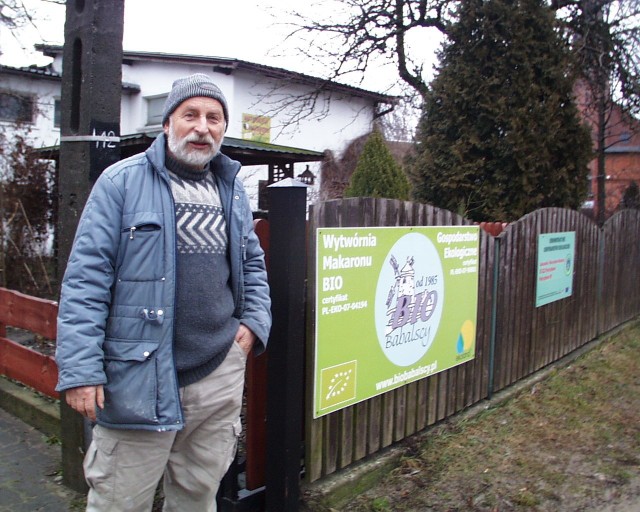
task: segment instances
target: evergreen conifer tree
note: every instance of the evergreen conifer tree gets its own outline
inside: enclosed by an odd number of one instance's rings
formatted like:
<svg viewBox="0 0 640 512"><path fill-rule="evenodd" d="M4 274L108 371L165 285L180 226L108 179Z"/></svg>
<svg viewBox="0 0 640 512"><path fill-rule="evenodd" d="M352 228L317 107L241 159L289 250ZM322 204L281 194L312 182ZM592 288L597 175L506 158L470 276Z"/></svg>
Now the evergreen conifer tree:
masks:
<svg viewBox="0 0 640 512"><path fill-rule="evenodd" d="M512 221L537 208L552 206L578 208L587 194L587 164L591 157L591 142L588 129L580 122L572 93L573 82L568 73L568 52L554 27L553 13L539 0L462 0L448 41L441 50L439 71L426 98L418 133L418 144L408 166L416 198L456 212L476 220Z"/></svg>
<svg viewBox="0 0 640 512"><path fill-rule="evenodd" d="M409 198L410 186L408 179L403 170L395 160L387 147L381 134L378 130L374 130L368 138L359 159L349 185L344 192L345 197L373 197L405 200Z"/></svg>

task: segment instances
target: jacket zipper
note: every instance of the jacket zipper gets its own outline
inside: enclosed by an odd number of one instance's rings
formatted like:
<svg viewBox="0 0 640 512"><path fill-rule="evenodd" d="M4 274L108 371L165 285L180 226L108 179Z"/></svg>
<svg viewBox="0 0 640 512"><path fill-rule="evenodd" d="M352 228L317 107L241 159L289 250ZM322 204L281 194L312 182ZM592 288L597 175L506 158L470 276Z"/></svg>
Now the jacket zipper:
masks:
<svg viewBox="0 0 640 512"><path fill-rule="evenodd" d="M177 229L175 219L175 202L169 181L162 173L156 169L160 177L164 182L168 192L171 203L172 213L169 217L172 228L173 240L173 264L174 268L173 275L173 298L172 302L174 315L172 329L173 330L169 349L173 360L174 378L174 388L177 407L178 419L177 423L184 424L184 420L183 416L177 372L177 366L173 346L173 342L175 338L176 321L175 320L175 310L177 294L176 272L175 271L177 263Z"/></svg>
<svg viewBox="0 0 640 512"><path fill-rule="evenodd" d="M225 207L224 212L227 228L227 238L229 244L233 243L231 236L231 224L233 221L233 203L235 196L235 178L239 172L236 172L233 176L230 187L220 178L216 174L216 178L219 194L222 189L231 190L226 201L226 209ZM241 289L242 271L244 259L246 259L246 244L244 240L243 227L241 224L240 229L240 243L242 244L239 253L240 260L238 266L240 274L237 278L237 282L234 303L234 314L239 313L238 309L241 302Z"/></svg>
<svg viewBox="0 0 640 512"><path fill-rule="evenodd" d="M134 241L136 231L156 231L161 229L159 225L147 223L143 224L140 224L136 226L133 226L123 229L122 232L129 232L129 239Z"/></svg>

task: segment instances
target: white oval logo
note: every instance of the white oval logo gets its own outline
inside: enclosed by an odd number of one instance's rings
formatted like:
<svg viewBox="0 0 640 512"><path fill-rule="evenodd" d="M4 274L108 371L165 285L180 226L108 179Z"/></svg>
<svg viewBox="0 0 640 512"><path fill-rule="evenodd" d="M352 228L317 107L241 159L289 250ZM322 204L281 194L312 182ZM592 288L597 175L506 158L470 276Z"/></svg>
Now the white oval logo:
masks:
<svg viewBox="0 0 640 512"><path fill-rule="evenodd" d="M419 233L410 233L400 238L391 249L385 259L378 281L375 300L375 321L379 343L386 357L394 364L401 366L408 366L414 364L424 356L433 342L441 319L444 301L444 278L442 266L438 252L429 238Z"/></svg>

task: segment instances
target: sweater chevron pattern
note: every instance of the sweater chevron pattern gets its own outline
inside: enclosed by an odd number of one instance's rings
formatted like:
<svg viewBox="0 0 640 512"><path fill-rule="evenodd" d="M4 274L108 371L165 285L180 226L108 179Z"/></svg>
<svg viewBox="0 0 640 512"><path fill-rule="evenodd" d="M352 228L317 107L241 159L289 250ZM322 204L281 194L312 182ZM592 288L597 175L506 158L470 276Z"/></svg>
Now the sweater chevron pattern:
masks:
<svg viewBox="0 0 640 512"><path fill-rule="evenodd" d="M225 218L213 171L208 169L197 173L186 171L179 166L173 166L169 173L175 206L177 249L176 260L177 278L174 351L179 384L184 387L207 376L224 360L232 343L239 324L237 319L233 318L234 302L229 284L230 268L227 249L228 240Z"/></svg>

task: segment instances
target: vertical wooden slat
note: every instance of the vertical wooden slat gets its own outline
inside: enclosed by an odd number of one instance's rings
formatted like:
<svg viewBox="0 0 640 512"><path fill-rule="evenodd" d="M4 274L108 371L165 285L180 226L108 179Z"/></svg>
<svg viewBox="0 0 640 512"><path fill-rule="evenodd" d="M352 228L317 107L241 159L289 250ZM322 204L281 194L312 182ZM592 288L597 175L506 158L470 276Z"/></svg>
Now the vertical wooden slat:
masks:
<svg viewBox="0 0 640 512"><path fill-rule="evenodd" d="M316 341L315 336L315 318L307 306L306 351L306 374L305 441L305 477L308 482L314 482L326 474L324 466L327 434L325 430L325 418L313 419L314 362ZM336 214L336 207L335 202L326 202L310 207L310 224L308 240L308 257L307 276L314 276L316 261L316 229L330 223ZM313 303L316 291L315 278L307 278L307 303Z"/></svg>
<svg viewBox="0 0 640 512"><path fill-rule="evenodd" d="M508 354L510 347L511 334L509 330L511 323L511 298L510 291L513 289L511 281L511 246L513 237L514 225L510 225L504 233L501 240L500 251L500 279L498 285L497 325L495 334L494 381L493 392L499 391L505 387L509 378L507 361L509 360Z"/></svg>
<svg viewBox="0 0 640 512"><path fill-rule="evenodd" d="M353 460L354 430L356 429L354 419L354 407L348 407L338 412L337 416L339 421L339 440L338 444L339 452L339 457L338 464L340 468L348 466Z"/></svg>
<svg viewBox="0 0 640 512"><path fill-rule="evenodd" d="M367 445L367 453L371 454L376 452L382 448L382 432L383 428L382 424L383 406L383 400L381 395L369 399L368 404L367 418L368 420Z"/></svg>
<svg viewBox="0 0 640 512"><path fill-rule="evenodd" d="M386 447L392 444L393 441L394 427L395 394L392 392L388 392L382 395L381 408L381 447Z"/></svg>
<svg viewBox="0 0 640 512"><path fill-rule="evenodd" d="M485 292L479 299L485 298L479 305L479 317L478 324L481 328L480 333L482 337L480 340L481 354L480 373L475 383L476 391L473 397L474 403L488 397L490 354L490 348L492 329L492 320L493 302L497 300L497 296L495 296L493 291L496 260L495 256L496 246L496 241L494 237L490 236L484 236L485 242L483 261L484 263L483 276Z"/></svg>
<svg viewBox="0 0 640 512"><path fill-rule="evenodd" d="M252 354L248 356L245 380L246 384L246 431L245 435L246 447L246 489L253 490L265 485L266 455L266 414L267 394L266 390L267 374L267 352L257 357ZM269 269L269 222L263 219L254 221L254 228L265 254L265 259L267 270Z"/></svg>
<svg viewBox="0 0 640 512"><path fill-rule="evenodd" d="M437 374L432 376L427 379L428 393L427 425L432 425L437 421L438 417L437 411L438 409L438 382L439 374Z"/></svg>
<svg viewBox="0 0 640 512"><path fill-rule="evenodd" d="M524 242L523 253L526 277L524 281L523 304L522 309L524 318L521 327L521 334L526 343L526 355L527 359L524 369L525 374L530 374L538 363L536 345L537 339L533 336L535 321L535 294L537 259L536 243L537 237L538 221L538 217L534 217L525 233L526 238Z"/></svg>
<svg viewBox="0 0 640 512"><path fill-rule="evenodd" d="M428 379L421 379L417 384L416 416L416 431L420 431L427 426L428 393L428 384L427 386Z"/></svg>
<svg viewBox="0 0 640 512"><path fill-rule="evenodd" d="M403 386L392 392L395 397L393 432L393 441L396 442L404 439L405 435L407 408L407 386Z"/></svg>
<svg viewBox="0 0 640 512"><path fill-rule="evenodd" d="M339 411L337 412L323 417L324 423L324 437L323 442L324 446L323 451L323 472L326 474L334 473L338 467L339 444L340 422L340 416Z"/></svg>

